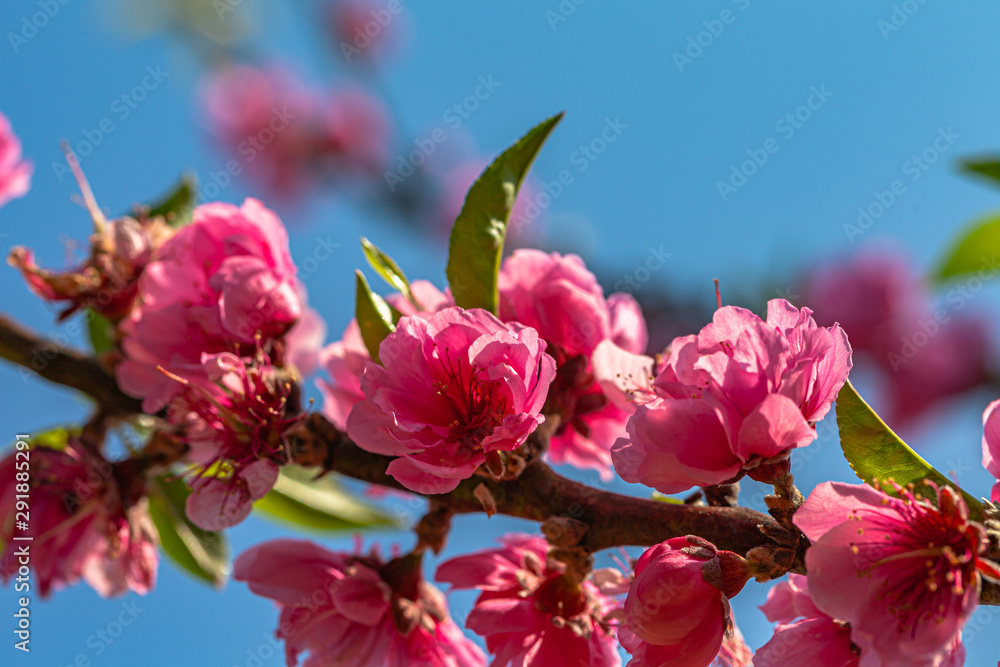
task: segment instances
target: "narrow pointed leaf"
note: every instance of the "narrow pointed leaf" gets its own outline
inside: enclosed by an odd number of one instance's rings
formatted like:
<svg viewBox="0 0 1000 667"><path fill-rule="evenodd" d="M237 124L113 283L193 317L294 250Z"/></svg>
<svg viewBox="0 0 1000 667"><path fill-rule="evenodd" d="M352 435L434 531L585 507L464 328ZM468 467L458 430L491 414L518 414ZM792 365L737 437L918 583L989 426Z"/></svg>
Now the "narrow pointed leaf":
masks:
<svg viewBox="0 0 1000 667"><path fill-rule="evenodd" d="M378 508L363 501L349 493L331 474L315 480L318 470L287 466L282 468L274 489L254 504L254 509L280 521L318 532L351 531L367 528L396 526L396 522Z"/></svg>
<svg viewBox="0 0 1000 667"><path fill-rule="evenodd" d="M989 180L995 186L1000 186L1000 157L993 156L977 159L968 159L960 161L960 167L964 172L971 173Z"/></svg>
<svg viewBox="0 0 1000 667"><path fill-rule="evenodd" d="M460 213L451 231L447 269L447 277L456 305L465 308L482 308L496 314L498 301L497 282L509 217L524 178L547 137L564 114L560 113L540 123L516 143L505 151L490 165L470 188Z"/></svg>
<svg viewBox="0 0 1000 667"><path fill-rule="evenodd" d="M356 319L360 329L362 337L370 356L376 363L380 363L379 356L379 345L394 329L394 324L398 317L382 297L372 292L364 276L360 271L356 271Z"/></svg>
<svg viewBox="0 0 1000 667"><path fill-rule="evenodd" d="M182 479L171 479L161 476L150 481L148 487L149 511L158 532L162 551L185 572L216 587L220 587L226 582L230 570L228 542L223 534L205 531L192 524L186 517L185 504L190 491Z"/></svg>
<svg viewBox="0 0 1000 667"><path fill-rule="evenodd" d="M422 307L415 299L411 291L410 284L404 273L394 260L365 238L361 237L361 242L364 254L370 266L392 287L398 291L418 310Z"/></svg>
<svg viewBox="0 0 1000 667"><path fill-rule="evenodd" d="M931 488L922 483L927 480L939 486L946 485L961 490L956 483L934 468L901 440L881 419L860 396L848 381L839 393L836 403L837 422L840 434L841 446L845 456L857 476L870 485L874 480L885 481L891 479L900 485L914 484L915 492L936 502L936 495ZM962 491L973 519L981 519L983 506L978 500L966 492ZM890 491L884 485L883 490Z"/></svg>

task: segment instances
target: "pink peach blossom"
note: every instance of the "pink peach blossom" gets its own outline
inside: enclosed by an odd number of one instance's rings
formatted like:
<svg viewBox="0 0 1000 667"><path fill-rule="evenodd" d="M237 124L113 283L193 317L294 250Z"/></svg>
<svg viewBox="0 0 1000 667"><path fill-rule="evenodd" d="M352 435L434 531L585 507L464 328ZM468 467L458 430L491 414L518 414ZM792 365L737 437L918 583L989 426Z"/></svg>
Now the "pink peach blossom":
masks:
<svg viewBox="0 0 1000 667"><path fill-rule="evenodd" d="M347 431L357 444L368 451L400 457L389 464L387 471L408 489L422 493L443 493L454 489L462 479L470 477L478 466L489 460L492 472L504 468L500 452L517 449L545 418L539 414L555 372L555 362L545 353L546 345L531 328L501 322L484 310L450 307L431 315L419 314L401 318L394 332L380 343L381 365L368 361L360 383L367 399L355 405L348 418Z"/></svg>
<svg viewBox="0 0 1000 667"><path fill-rule="evenodd" d="M655 401L645 397L628 422L628 437L618 440L611 451L616 470L624 480L649 485L664 493L677 493L696 485L713 485L737 479L746 471L752 476L759 463L785 458L792 449L810 444L817 436L812 424L825 416L851 369L851 349L840 327L818 328L806 307L800 311L781 298L769 301L766 322L746 309L727 306L717 310L712 321L699 334L677 338L671 344L668 357L654 381Z"/></svg>
<svg viewBox="0 0 1000 667"><path fill-rule="evenodd" d="M647 550L635 564L635 575L624 605L626 623L619 631L619 639L632 656L630 667L707 667L719 655L724 636L731 627L728 600L741 590L749 577L748 563L735 553L717 550L710 542L689 535L668 540Z"/></svg>
<svg viewBox="0 0 1000 667"><path fill-rule="evenodd" d="M816 665L820 667L906 667L912 663L907 659L900 661L884 660L871 651L864 651L851 641L851 624L832 618L817 608L810 595L806 575L789 574L787 579L774 586L761 608L769 620L778 624L772 638L756 652L753 663L759 667L785 667L790 664ZM965 651L958 636L953 643L939 655L931 659L934 667L959 667L964 663Z"/></svg>
<svg viewBox="0 0 1000 667"><path fill-rule="evenodd" d="M303 309L295 267L289 254L286 230L278 218L258 201L248 198L240 208L226 203L209 203L195 208L192 221L162 246L156 259L147 265L139 283L141 301L122 324L124 360L116 367L118 382L127 393L143 399L144 410L153 414L164 406L182 387L157 369L161 367L190 381L203 374L202 355L229 352L252 355L259 345L277 357L275 345L296 323Z"/></svg>
<svg viewBox="0 0 1000 667"><path fill-rule="evenodd" d="M485 638L489 651L495 655L490 667L545 667L549 665L600 665L606 667L621 666L608 616L618 606L612 599L604 595L589 580L579 584L565 574L563 565L547 556L548 545L543 538L520 534L503 536L500 548L485 550L451 559L440 564L435 576L436 580L452 584L454 589L479 589L481 593L467 619L467 627Z"/></svg>
<svg viewBox="0 0 1000 667"><path fill-rule="evenodd" d="M335 169L345 173L353 173L364 176L380 175L388 160L391 135L389 113L380 101L361 90L348 88L336 92L326 101L320 131L320 143L324 152L323 158L332 162Z"/></svg>
<svg viewBox="0 0 1000 667"><path fill-rule="evenodd" d="M22 150L19 138L14 134L9 120L4 114L0 113L0 208L14 198L23 197L30 188L30 181L34 166L29 162L22 159Z"/></svg>
<svg viewBox="0 0 1000 667"><path fill-rule="evenodd" d="M103 597L118 596L130 591L145 594L155 586L158 558L156 532L143 501L135 500L141 494L120 488L113 464L96 457L75 439L71 439L62 451L37 445L30 450L31 480L23 485L30 487L30 519L28 533L15 527L18 496L24 494L15 475L18 452L14 452L0 462L0 544L6 545L0 554L0 579L7 583L16 576L21 563L17 551L24 544L31 544L30 566L42 597L83 579ZM15 535L34 537L30 543L14 540Z"/></svg>
<svg viewBox="0 0 1000 667"><path fill-rule="evenodd" d="M203 356L205 382L197 378L193 383L176 377L185 390L170 404L169 420L183 426L185 440L189 448L186 458L198 467L190 483L193 489L187 500L186 509L191 522L206 530L217 531L240 522L250 513L253 503L271 490L278 477L278 467L289 462L288 437L302 421L302 416L289 414L290 381L282 376L260 352L254 359L242 359L230 353Z"/></svg>
<svg viewBox="0 0 1000 667"><path fill-rule="evenodd" d="M373 664L382 667L483 667L486 659L481 650L464 636L448 615L445 599L438 590L421 580L418 558L404 556L385 563L375 551L367 555L332 552L310 541L283 539L257 545L241 554L234 563L233 579L246 582L254 593L274 600L281 610L277 637L286 641L286 664L290 667L301 664L305 667L366 667Z"/></svg>
<svg viewBox="0 0 1000 667"><path fill-rule="evenodd" d="M845 623L839 623L816 607L809 594L807 579L804 575L789 574L787 579L778 583L769 591L767 601L760 607L770 621L779 623L772 638L755 653L755 664L759 667L785 667L790 664L816 665L820 667L859 667L859 649L852 644L850 626Z"/></svg>
<svg viewBox="0 0 1000 667"><path fill-rule="evenodd" d="M559 414L560 424L550 443L548 457L552 462L599 470L605 480L612 478L610 448L618 438L624 436L627 411L612 403L595 377L591 358L600 344L608 340L626 353L642 353L647 343L646 325L637 302L630 295L618 293L605 299L603 289L578 256L522 249L516 251L503 262L498 281L500 318L510 322L515 321L538 330L557 362L558 370L546 414Z"/></svg>
<svg viewBox="0 0 1000 667"><path fill-rule="evenodd" d="M809 594L815 606L827 616L850 625L850 641L860 649L864 664L931 666L946 664L957 645L963 625L977 605L981 581L980 570L996 575L996 565L980 557L986 546L984 528L968 520L968 508L960 495L947 486L938 491L937 507L907 490L896 488L901 497L890 496L869 486L827 482L820 484L793 517L796 524L813 543L806 555ZM787 607L806 614L808 609L775 602L775 616L787 617ZM818 627L806 628L811 633L833 632L828 626Z"/></svg>

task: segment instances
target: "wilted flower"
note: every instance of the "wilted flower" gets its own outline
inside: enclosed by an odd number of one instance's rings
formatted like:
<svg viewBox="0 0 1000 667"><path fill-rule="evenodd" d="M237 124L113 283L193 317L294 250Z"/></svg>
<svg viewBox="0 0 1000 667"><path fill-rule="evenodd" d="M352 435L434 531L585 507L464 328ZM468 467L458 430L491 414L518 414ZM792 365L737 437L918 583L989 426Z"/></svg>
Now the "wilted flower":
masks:
<svg viewBox="0 0 1000 667"><path fill-rule="evenodd" d="M91 308L115 323L129 314L137 297L139 280L146 266L152 259L158 248L172 236L173 231L160 216L139 221L129 216L98 224L98 229L90 236L91 254L79 267L61 272L42 269L35 264L33 251L20 247L13 248L7 261L21 271L32 292L46 301L69 302L59 316L60 321L84 308Z"/></svg>

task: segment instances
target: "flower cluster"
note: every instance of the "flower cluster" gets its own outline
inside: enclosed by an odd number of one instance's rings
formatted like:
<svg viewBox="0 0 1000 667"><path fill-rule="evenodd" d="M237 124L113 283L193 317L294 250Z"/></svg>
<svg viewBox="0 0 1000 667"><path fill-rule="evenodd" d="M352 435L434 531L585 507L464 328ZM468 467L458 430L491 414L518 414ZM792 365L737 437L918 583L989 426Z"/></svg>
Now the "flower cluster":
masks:
<svg viewBox="0 0 1000 667"><path fill-rule="evenodd" d="M145 594L154 587L158 561L156 533L141 497L142 489L122 486L114 466L91 452L75 438L70 438L62 450L37 445L29 451L15 451L0 462L0 545L5 545L0 553L0 579L7 583L18 574L19 567L24 565L17 552L24 543L15 540L15 535L32 537L30 565L42 597L83 579L102 596L118 596L130 591ZM16 515L28 516L30 510L29 533L17 527ZM30 474L16 475L18 461L30 461ZM30 497L30 508L21 500Z"/></svg>
<svg viewBox="0 0 1000 667"><path fill-rule="evenodd" d="M194 210L192 221L161 246L155 259L146 266L139 283L140 299L121 327L124 338L122 345L126 358L116 367L118 382L126 392L143 399L144 410L154 414L180 392L182 385L160 371L160 367L188 380L206 376L202 356L228 352L251 356L260 344L278 363L282 357L278 343L297 321L304 309L302 293L288 249L287 234L280 220L257 200L249 199L240 207L222 203L203 204Z"/></svg>
<svg viewBox="0 0 1000 667"><path fill-rule="evenodd" d="M379 102L359 90L349 89L327 96L309 90L286 71L257 69L248 65L222 69L206 82L203 95L204 105L211 131L224 149L236 158L237 165L244 165L252 177L276 196L290 198L332 176L339 179L349 176L379 174L386 159L389 134L386 113Z"/></svg>
<svg viewBox="0 0 1000 667"><path fill-rule="evenodd" d="M463 428L482 441L483 425L500 419L500 412L490 418L483 410L517 410L519 404L532 406L525 413L559 419L546 455L552 462L597 469L606 480L611 478L610 446L624 433L629 410L610 399L595 376L594 357L602 343L625 356L645 351L646 327L637 303L629 295L615 294L606 299L599 284L577 256L520 249L503 262L499 276L499 321L485 313L460 315L478 320L492 332L499 325L538 341L538 349L523 360L530 366L539 365L536 383L531 369L497 358L525 381L525 398L499 404L461 398L457 404L455 392L470 396L486 396L480 371L466 373L464 368L472 359L454 360L462 346L449 345L448 350L419 346L438 369L427 373L424 366L414 366L410 351L419 347L416 338L445 337L445 330L427 325L448 308L452 318L459 317L451 296L420 280L411 289L418 308L398 294L388 298L392 305L407 317L383 343L382 366L371 362L355 322L348 325L341 341L329 345L320 356L330 378L319 383L324 396L323 412L339 427L346 428L359 445L372 451L399 456L409 455L398 441L411 438L398 430L432 433L446 446L448 464L428 468L434 454L422 454L420 468L452 482L437 481L438 488L449 490L483 461L461 453L473 450L461 442ZM374 415L384 421L387 414L396 421L391 442L376 435L386 429L359 420ZM425 412L423 394L440 396L448 411L436 422L436 412ZM404 478L392 473L410 489L430 488L428 480L416 481L411 473ZM521 445L533 426L504 444L507 451ZM615 357L603 366L610 373L624 370ZM348 427L348 413L355 409L354 426ZM397 470L412 465L401 461L392 465ZM407 384L408 391L389 389ZM554 360L556 374L547 372ZM423 444L416 449L424 453L429 448ZM369 400L354 408L367 395Z"/></svg>
<svg viewBox="0 0 1000 667"><path fill-rule="evenodd" d="M618 440L611 452L617 473L627 481L643 483L665 493L681 492L697 485L713 485L736 480L764 464L785 458L792 449L807 445L816 438L814 423L825 416L851 369L851 348L842 329L818 327L807 308L799 310L781 298L769 301L766 321L745 309L728 306L717 309L712 322L696 334L675 339L670 346L668 355L650 390L628 421L628 437Z"/></svg>

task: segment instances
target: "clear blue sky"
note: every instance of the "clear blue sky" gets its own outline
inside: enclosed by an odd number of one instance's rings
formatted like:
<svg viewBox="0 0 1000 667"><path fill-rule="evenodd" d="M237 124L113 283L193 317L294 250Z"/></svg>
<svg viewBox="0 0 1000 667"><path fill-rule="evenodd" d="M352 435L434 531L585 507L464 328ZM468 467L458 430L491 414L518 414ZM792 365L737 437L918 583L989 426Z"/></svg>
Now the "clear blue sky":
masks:
<svg viewBox="0 0 1000 667"><path fill-rule="evenodd" d="M501 85L463 124L481 152L494 154L536 122L562 108L568 113L535 165L538 177L551 181L564 168L576 177L549 209L553 246L581 251L592 265L623 277L645 262L651 245L673 254L651 280L678 293L711 299L711 278L740 293L791 283L798 271L822 258L888 239L903 246L926 268L949 238L967 222L1000 204L999 193L956 174L955 158L1000 147L1000 48L996 40L1000 6L993 2L921 3L898 30L885 33L878 22L892 20L893 2L822 3L723 1L661 5L585 2L563 21L553 23L560 2L416 3L401 0L411 39L399 58L386 68L385 81L417 137L443 124L444 112L475 89L480 76L492 76ZM23 18L39 10L37 2L4 2L0 9L0 109L10 117L37 169L32 192L0 210L3 255L14 243L34 247L47 266L63 262L63 241L87 236L88 218L70 199L76 186L52 170L61 137L76 143L108 117L116 127L82 163L102 206L117 212L160 192L184 170L195 169L204 181L227 160L209 147L194 104L199 65L164 34L134 41L103 19L94 2L70 1L15 53L7 33L23 29ZM275 610L236 583L221 593L205 589L164 563L156 592L145 598L126 598L143 610L110 646L96 636L119 616L123 600L102 600L82 584L34 606L33 653L28 661L6 641L0 650L2 664L68 665L81 654L95 665L282 665L281 656L251 660L276 625ZM312 205L278 210L293 227L292 253L300 259L311 255L320 236L340 246L308 279L311 300L338 333L351 315L352 270L362 262L355 240L364 233L394 255L411 276L443 282L444 244L431 245L331 199ZM985 495L991 479L979 469L980 414L991 397L987 393L945 410L911 439L938 466L955 471L969 491ZM257 9L269 31L256 43L259 53L293 62L315 83L336 85L344 76L324 68L323 37L307 10L244 0L226 20ZM1 365L0 441L85 415L85 405L71 394ZM906 170L906 163L950 128L956 139L863 236L850 243L843 227ZM803 490L827 478L854 479L840 457L831 422L798 473ZM9 268L2 276L2 308L37 328L53 331L52 314ZM480 546L507 529L534 529L523 521L459 518L447 556ZM733 606L751 645L766 642L771 630L757 609L765 587L751 583ZM124 119L111 104L158 65L170 75ZM731 167L768 144L772 151L754 175L723 201L716 182L730 178ZM578 149L598 136L608 119L624 124L620 136L581 172ZM235 550L288 531L253 518L231 532ZM719 16L730 21L692 61L680 64L674 56ZM978 632L968 639L969 665L993 664L999 651ZM801 126L777 122L809 101L817 89L825 91ZM237 202L252 192L241 182L225 188L219 198ZM996 286L978 296L975 307L996 312ZM454 595L453 611L460 620L468 610L469 595ZM14 609L14 593L0 589L0 615ZM638 495L647 490L617 482L613 488ZM332 547L350 548L348 537L324 540ZM411 545L408 533L381 537Z"/></svg>

